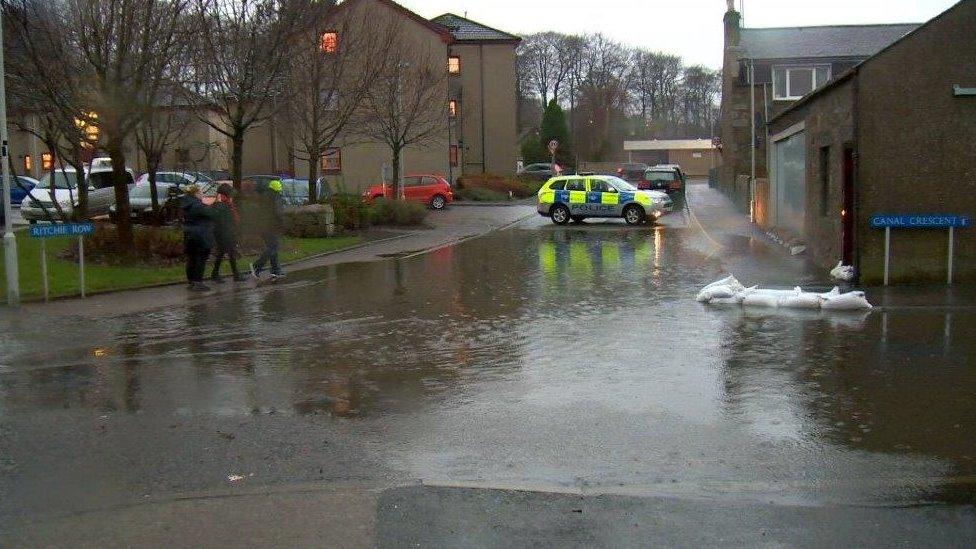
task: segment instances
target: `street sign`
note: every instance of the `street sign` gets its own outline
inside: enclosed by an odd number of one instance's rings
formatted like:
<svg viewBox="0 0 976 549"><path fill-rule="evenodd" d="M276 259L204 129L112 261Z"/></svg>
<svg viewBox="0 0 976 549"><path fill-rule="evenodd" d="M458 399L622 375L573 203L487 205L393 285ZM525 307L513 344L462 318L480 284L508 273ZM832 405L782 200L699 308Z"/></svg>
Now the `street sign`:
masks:
<svg viewBox="0 0 976 549"><path fill-rule="evenodd" d="M559 144L558 140L554 139L553 139L548 142L548 144L547 148L551 155L554 155L556 151L558 148Z"/></svg>
<svg viewBox="0 0 976 549"><path fill-rule="evenodd" d="M94 233L94 225L90 222L84 223L66 223L43 225L33 225L29 227L29 236L33 238L46 238L64 236L84 236Z"/></svg>
<svg viewBox="0 0 976 549"><path fill-rule="evenodd" d="M891 229L948 229L947 272L947 284L953 284L954 264L954 246L955 237L954 232L956 228L968 228L972 226L972 219L968 216L940 214L873 214L868 221L871 228L883 228L885 233L883 281L885 286L888 286L889 279L891 240Z"/></svg>
<svg viewBox="0 0 976 549"><path fill-rule="evenodd" d="M972 221L969 216L934 214L875 214L870 217L870 227L875 228L902 228L921 229L928 228L933 229L966 228L971 227Z"/></svg>

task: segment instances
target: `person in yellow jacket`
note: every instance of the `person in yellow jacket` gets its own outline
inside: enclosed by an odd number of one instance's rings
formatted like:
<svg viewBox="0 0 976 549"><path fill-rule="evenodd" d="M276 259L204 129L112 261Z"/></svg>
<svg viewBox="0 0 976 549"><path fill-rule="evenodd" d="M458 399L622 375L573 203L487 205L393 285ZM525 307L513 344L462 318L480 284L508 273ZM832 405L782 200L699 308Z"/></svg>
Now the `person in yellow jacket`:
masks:
<svg viewBox="0 0 976 549"><path fill-rule="evenodd" d="M278 252L280 241L280 237L284 230L284 204L282 196L282 184L280 180L276 179L269 182L266 195L268 212L267 223L264 223L261 230L265 245L263 253L251 266L251 273L255 278L259 278L266 264L270 263L271 281L276 280L284 275L279 262Z"/></svg>

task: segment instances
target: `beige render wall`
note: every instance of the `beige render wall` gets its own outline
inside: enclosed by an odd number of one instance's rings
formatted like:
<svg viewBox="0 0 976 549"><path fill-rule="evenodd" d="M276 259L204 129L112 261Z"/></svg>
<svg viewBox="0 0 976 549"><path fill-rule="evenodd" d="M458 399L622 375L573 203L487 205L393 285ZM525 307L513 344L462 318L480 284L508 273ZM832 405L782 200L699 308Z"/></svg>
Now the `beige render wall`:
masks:
<svg viewBox="0 0 976 549"><path fill-rule="evenodd" d="M450 47L450 54L460 56L461 70L459 75L449 77L460 81L460 122L462 147L460 152L459 167L462 174L477 174L487 172L487 153L482 142L482 99L483 95L481 66L482 62L482 48L477 45L463 45L455 44Z"/></svg>
<svg viewBox="0 0 976 549"><path fill-rule="evenodd" d="M516 109L515 46L510 44L483 45L484 92L486 171L495 174L514 175L518 151L516 121Z"/></svg>

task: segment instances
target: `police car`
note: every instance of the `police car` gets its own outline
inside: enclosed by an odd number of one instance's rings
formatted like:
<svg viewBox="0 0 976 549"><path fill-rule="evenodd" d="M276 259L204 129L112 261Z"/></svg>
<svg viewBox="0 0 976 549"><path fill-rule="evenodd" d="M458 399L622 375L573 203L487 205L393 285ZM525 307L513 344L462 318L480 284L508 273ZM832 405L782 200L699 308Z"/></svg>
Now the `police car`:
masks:
<svg viewBox="0 0 976 549"><path fill-rule="evenodd" d="M666 193L660 191L642 190L615 176L582 174L556 177L547 181L539 190L537 210L540 215L551 218L554 223L562 225L570 221L579 222L586 218L622 218L630 225L638 225L651 218L655 218L672 210L672 202Z"/></svg>

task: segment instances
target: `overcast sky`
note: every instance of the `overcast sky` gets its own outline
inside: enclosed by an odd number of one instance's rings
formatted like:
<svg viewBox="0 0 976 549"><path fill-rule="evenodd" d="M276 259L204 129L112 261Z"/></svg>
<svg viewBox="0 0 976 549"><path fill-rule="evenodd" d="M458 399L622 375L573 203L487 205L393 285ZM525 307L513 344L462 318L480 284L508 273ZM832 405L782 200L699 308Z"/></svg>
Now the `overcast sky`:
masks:
<svg viewBox="0 0 976 549"><path fill-rule="evenodd" d="M455 13L494 27L517 34L553 30L569 33L602 33L627 44L680 55L690 64L703 64L715 68L720 68L723 36L722 17L726 9L726 0L399 0L401 4L428 18L447 12ZM764 27L845 24L924 22L951 7L958 0L744 0L744 26Z"/></svg>

